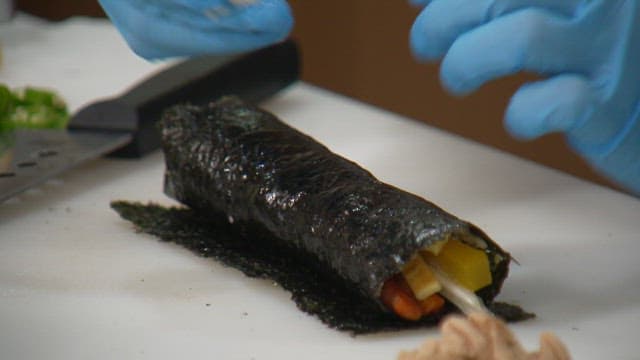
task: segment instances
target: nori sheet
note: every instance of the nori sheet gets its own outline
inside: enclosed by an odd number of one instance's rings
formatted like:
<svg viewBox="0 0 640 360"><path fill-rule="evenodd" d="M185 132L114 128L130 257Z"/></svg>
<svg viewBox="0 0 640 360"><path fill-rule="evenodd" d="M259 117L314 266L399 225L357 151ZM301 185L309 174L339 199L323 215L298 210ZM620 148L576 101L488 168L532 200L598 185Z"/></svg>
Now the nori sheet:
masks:
<svg viewBox="0 0 640 360"><path fill-rule="evenodd" d="M424 199L379 181L370 173L356 164L332 152L320 143L285 124L273 115L244 102L236 97L225 97L204 107L181 105L169 109L159 123L167 168L165 176L165 193L200 213L222 213L239 227L261 227L286 244L310 255L370 299L377 301L384 281L399 272L403 264L419 249L432 244L450 234L472 234L486 241L493 278L493 283L478 293L488 303L496 296L507 274L510 256L475 226L452 215Z"/></svg>
<svg viewBox="0 0 640 360"><path fill-rule="evenodd" d="M449 309L417 322L405 321L388 312L382 311L376 302L355 289L332 272L327 272L323 265L307 253L288 246L264 229L254 228L251 232L229 223L226 215L221 213L201 213L185 207L175 207L169 208L151 204L145 204L116 201L111 204L121 217L133 223L139 231L156 236L163 241L177 244L186 247L201 256L212 258L228 266L234 267L250 277L264 278L275 282L292 294L292 299L301 310L317 317L324 323L330 327L357 335L384 331L433 326ZM532 316L516 306L495 302L490 305L496 314L509 321L516 321L526 319Z"/></svg>
<svg viewBox="0 0 640 360"><path fill-rule="evenodd" d="M285 124L274 116L234 97L226 97L206 106L179 105L168 110L159 123L166 163L165 192L189 207L167 209L153 205L114 203L113 207L125 218L135 223L141 230L187 247L204 256L210 256L239 269L249 276L269 278L291 292L299 308L318 317L328 325L354 334L435 324L440 317L455 308L448 303L442 312L415 322L401 320L379 302L379 293L384 281L399 272L403 264L418 250L450 235L481 238L485 243L493 277L493 283L478 292L485 302L508 320L522 319L530 316L518 308L492 302L507 275L510 256L479 229L419 197L379 181L370 173L352 162L333 153L321 144Z"/></svg>

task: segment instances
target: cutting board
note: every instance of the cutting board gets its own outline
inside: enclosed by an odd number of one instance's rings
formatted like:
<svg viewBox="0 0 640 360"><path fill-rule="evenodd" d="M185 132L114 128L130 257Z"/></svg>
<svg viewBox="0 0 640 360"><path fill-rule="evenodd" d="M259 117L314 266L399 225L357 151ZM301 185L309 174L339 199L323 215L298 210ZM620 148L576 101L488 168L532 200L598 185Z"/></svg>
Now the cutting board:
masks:
<svg viewBox="0 0 640 360"><path fill-rule="evenodd" d="M427 338L437 336L437 331L426 329L355 337L327 328L318 320L299 311L287 293L268 281L248 278L236 271L136 231L109 208L109 202L116 199L175 204L162 193L163 154L156 153L134 161L105 159L92 162L0 206L0 352L2 359L295 359L394 359L399 350L414 348ZM333 150L363 165L382 180L424 197L463 218L476 223L514 255L520 265L514 265L499 300L517 303L539 317L512 327L528 348L536 347L538 334L545 329L557 333L567 344L576 359L637 359L637 325L640 321L640 200L633 198L446 133L410 119L301 83L263 105L293 126L317 138ZM77 19L56 26L20 16L17 25L31 29L31 45L11 45L2 37L6 61L0 75L13 86L39 80L62 91L74 109L98 96L115 94L146 74L166 65L145 63L128 52L112 27L102 21ZM7 65L16 69L18 57L39 53L70 69L55 76L45 70L49 63L32 60L30 69L7 73ZM100 64L85 62L96 44L107 49ZM72 54L57 49L68 42L87 45ZM95 66L123 65L128 71L95 72Z"/></svg>

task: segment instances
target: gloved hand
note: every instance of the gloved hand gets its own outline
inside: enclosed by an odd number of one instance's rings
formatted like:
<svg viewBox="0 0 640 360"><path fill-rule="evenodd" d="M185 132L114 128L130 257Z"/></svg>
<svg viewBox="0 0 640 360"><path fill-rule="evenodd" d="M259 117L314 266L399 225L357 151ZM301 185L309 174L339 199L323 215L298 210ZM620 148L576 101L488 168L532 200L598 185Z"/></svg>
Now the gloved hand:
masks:
<svg viewBox="0 0 640 360"><path fill-rule="evenodd" d="M183 56L189 56L208 53L219 54L232 53L256 49L276 42L286 37L292 29L293 21L290 8L285 0L98 0L103 8L135 53L146 59L154 59Z"/></svg>
<svg viewBox="0 0 640 360"><path fill-rule="evenodd" d="M547 75L549 79L524 85L514 94L506 111L505 126L514 136L524 139L532 139L550 132L563 132L571 146L596 168L635 193L640 194L640 12L640 0L411 0L415 5L426 5L413 26L410 39L415 56L423 60L433 60L444 57L441 67L441 79L447 89L455 94L466 94L495 78L525 70Z"/></svg>

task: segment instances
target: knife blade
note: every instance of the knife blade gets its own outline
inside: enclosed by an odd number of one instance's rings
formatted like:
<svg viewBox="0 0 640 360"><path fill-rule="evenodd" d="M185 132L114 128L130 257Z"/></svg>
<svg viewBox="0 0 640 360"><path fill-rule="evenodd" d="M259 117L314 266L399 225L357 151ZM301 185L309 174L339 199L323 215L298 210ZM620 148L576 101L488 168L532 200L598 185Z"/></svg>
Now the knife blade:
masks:
<svg viewBox="0 0 640 360"><path fill-rule="evenodd" d="M292 39L282 43L249 53L230 56L204 56L188 59L152 75L118 97L95 102L79 110L71 119L67 130L17 130L1 135L0 172L0 203L22 192L85 162L104 155L125 158L137 158L160 147L159 135L154 125L166 108L179 103L202 105L220 96L235 94L248 101L257 103L266 99L297 80L299 76L299 57L297 45Z"/></svg>

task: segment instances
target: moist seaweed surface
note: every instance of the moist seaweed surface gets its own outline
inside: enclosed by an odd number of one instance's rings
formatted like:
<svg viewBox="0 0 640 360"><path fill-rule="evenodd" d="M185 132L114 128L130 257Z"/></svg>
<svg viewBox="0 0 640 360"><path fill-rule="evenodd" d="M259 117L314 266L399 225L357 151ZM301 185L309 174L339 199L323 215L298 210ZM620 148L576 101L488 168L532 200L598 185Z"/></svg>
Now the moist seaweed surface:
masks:
<svg viewBox="0 0 640 360"><path fill-rule="evenodd" d="M363 334L394 330L433 326L449 309L417 322L405 321L388 312L383 311L377 303L352 287L334 273L325 270L314 257L289 246L258 226L241 226L230 224L226 215L209 213L203 214L184 207L165 207L157 205L115 201L110 205L125 219L132 222L139 231L157 236L160 240L184 246L199 255L211 258L242 271L246 276L268 279L277 283L292 294L292 299L302 311L315 316L330 327L355 334ZM518 321L533 317L517 306L493 301L489 306L499 316L508 321Z"/></svg>
<svg viewBox="0 0 640 360"><path fill-rule="evenodd" d="M185 246L202 255L212 257L251 276L271 279L292 293L292 297L300 309L316 316L330 326L357 334L435 324L445 313L454 309L450 306L417 322L402 320L380 303L381 288L417 251L452 235L477 238L489 259L493 282L477 292L484 301L510 320L526 318L527 314L515 307L492 305L508 272L511 256L478 228L424 199L379 181L369 172L353 162L334 153L312 138L287 125L275 116L235 97L224 97L205 106L177 105L166 111L159 123L166 165L165 178L165 193L188 207L173 208L118 202L112 205L123 217L133 222L142 231L157 235L162 239Z"/></svg>
<svg viewBox="0 0 640 360"><path fill-rule="evenodd" d="M289 126L272 114L247 103L230 95L204 106L177 105L166 111L159 123L166 166L164 193L201 213L224 213L231 221L251 227L258 224L283 242L311 255L371 299L378 302L384 283L399 272L404 264L418 251L454 234L467 238L473 236L480 238L489 259L493 282L477 293L487 303L497 295L508 272L511 256L478 228L420 197L380 181L359 165L335 153L314 139Z"/></svg>

